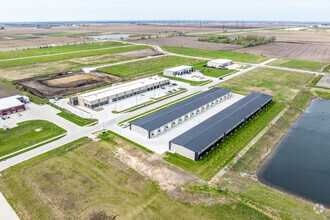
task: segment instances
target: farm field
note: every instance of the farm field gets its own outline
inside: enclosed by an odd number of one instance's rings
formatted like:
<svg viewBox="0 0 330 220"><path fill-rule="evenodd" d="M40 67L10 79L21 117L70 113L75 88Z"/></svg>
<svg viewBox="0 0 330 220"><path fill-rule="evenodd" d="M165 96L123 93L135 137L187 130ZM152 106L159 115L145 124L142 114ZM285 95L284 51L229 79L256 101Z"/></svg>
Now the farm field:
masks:
<svg viewBox="0 0 330 220"><path fill-rule="evenodd" d="M272 44L263 45L252 47L235 50L233 52L244 53L266 56L277 57L288 59L294 59L310 61L317 62L322 62L326 63L330 62L330 46L328 45L319 44L303 43L276 42Z"/></svg>
<svg viewBox="0 0 330 220"><path fill-rule="evenodd" d="M268 64L269 65L284 67L300 69L314 71L322 72L323 68L327 65L330 65L330 63L324 63L307 61L297 60L289 60L281 59L279 60L275 60L275 61Z"/></svg>
<svg viewBox="0 0 330 220"><path fill-rule="evenodd" d="M228 219L240 219L248 217L255 219L269 219L268 217L244 203L229 198L224 202L208 205L198 205L181 202L171 199L155 184L121 162L115 155L116 150L123 147L129 151L139 151L113 137L106 141L94 142L85 139L81 139L8 169L1 173L0 184L2 192L21 219L29 219L37 217L41 219L68 218L74 216L80 219L93 219L93 216L114 217L121 219L155 219L160 217L164 219L184 218L195 219L213 219L217 218Z"/></svg>
<svg viewBox="0 0 330 220"><path fill-rule="evenodd" d="M221 43L214 43L202 42L197 39L199 39L198 37L184 36L176 36L178 37L162 38L156 38L150 39L133 41L137 43L142 43L160 46L181 47L185 47L199 49L209 50L222 51L226 51L241 48L243 47L240 45L236 45Z"/></svg>
<svg viewBox="0 0 330 220"><path fill-rule="evenodd" d="M256 55L247 54L230 52L226 51L219 51L205 50L188 48L180 47L169 47L167 45L164 49L170 52L180 54L191 56L193 56L214 59L229 59L233 60L237 62L258 63L259 63L266 60L266 58Z"/></svg>
<svg viewBox="0 0 330 220"><path fill-rule="evenodd" d="M35 57L16 60L0 61L0 68L6 68L14 66L40 63L53 61L66 60L75 58L92 56L105 54L109 54L127 51L137 50L149 48L148 46L126 46L128 47L118 46L120 47L115 47L107 49L93 50L91 51L77 52L65 54L57 55L56 54L48 56L40 57Z"/></svg>
<svg viewBox="0 0 330 220"><path fill-rule="evenodd" d="M261 112L254 118L248 122L224 141L218 145L211 151L200 160L198 161L194 161L178 154L175 154L168 152L166 154L165 160L178 166L206 180L210 180L233 159L234 159L239 152L260 132L268 125L271 121L285 106L285 104L278 102L273 103Z"/></svg>
<svg viewBox="0 0 330 220"><path fill-rule="evenodd" d="M222 87L230 88L234 92L238 93L247 94L251 92L259 92L274 96L274 100L290 102L296 95L301 89L304 86L316 76L309 74L296 72L265 68L258 68L251 71L247 72L240 76L236 77L218 85Z"/></svg>
<svg viewBox="0 0 330 220"><path fill-rule="evenodd" d="M11 128L7 130L0 129L0 156L4 156L17 151L25 148L39 143L60 135L66 132L65 130L50 122L41 120L30 120L32 121L27 121L19 123L17 127Z"/></svg>
<svg viewBox="0 0 330 220"><path fill-rule="evenodd" d="M0 60L14 58L25 57L36 56L53 54L60 53L71 52L87 50L96 49L109 48L113 47L124 46L122 43L116 42L104 42L102 43L91 43L72 45L61 46L51 47L45 47L37 49L24 50L12 51L4 52L0 52Z"/></svg>
<svg viewBox="0 0 330 220"><path fill-rule="evenodd" d="M201 62L201 60L194 59L182 57L172 56L161 56L163 57L159 57L151 59L133 62L125 64L106 67L99 69L101 71L105 73L108 73L121 76L124 77L131 77L142 74L152 74L157 73L161 71L166 68L174 67L180 65L193 65L193 64Z"/></svg>

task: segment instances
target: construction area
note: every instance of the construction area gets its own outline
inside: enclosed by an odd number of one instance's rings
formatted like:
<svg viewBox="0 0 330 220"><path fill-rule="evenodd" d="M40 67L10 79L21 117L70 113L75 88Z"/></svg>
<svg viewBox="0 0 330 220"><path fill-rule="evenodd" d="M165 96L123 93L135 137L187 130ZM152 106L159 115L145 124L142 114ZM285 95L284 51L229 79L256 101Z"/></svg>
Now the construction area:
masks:
<svg viewBox="0 0 330 220"><path fill-rule="evenodd" d="M72 94L92 89L125 81L123 77L118 76L104 73L96 71L93 71L87 74L83 72L71 73L62 73L51 75L47 77L25 80L13 83L20 89L28 91L32 94L37 96L41 98L47 99L60 96Z"/></svg>

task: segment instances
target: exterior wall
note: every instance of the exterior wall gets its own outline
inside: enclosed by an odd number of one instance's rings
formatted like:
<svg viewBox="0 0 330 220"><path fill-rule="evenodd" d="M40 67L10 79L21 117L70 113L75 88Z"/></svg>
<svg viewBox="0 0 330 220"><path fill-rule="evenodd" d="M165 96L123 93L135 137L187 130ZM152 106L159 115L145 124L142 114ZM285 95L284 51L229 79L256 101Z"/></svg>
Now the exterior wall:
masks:
<svg viewBox="0 0 330 220"><path fill-rule="evenodd" d="M130 125L130 129L139 134L147 138L149 138L149 134L148 131L138 126L136 126L132 124Z"/></svg>
<svg viewBox="0 0 330 220"><path fill-rule="evenodd" d="M175 71L167 69L166 68L163 72L164 75L174 77L177 75L181 75L188 74L194 71L194 68L192 67L188 68L186 68L179 70Z"/></svg>
<svg viewBox="0 0 330 220"><path fill-rule="evenodd" d="M192 160L196 160L195 156L196 154L196 153L182 146L172 143L168 144L170 145L170 149L169 150L175 153L177 153L188 158Z"/></svg>
<svg viewBox="0 0 330 220"><path fill-rule="evenodd" d="M17 112L25 111L26 109L25 110L25 105L23 104L19 106L14 106L10 108L2 109L0 109L0 115L5 116L3 115L13 114Z"/></svg>
<svg viewBox="0 0 330 220"><path fill-rule="evenodd" d="M225 62L221 63L212 61L209 61L207 64L207 66L212 67L216 67L216 68L220 67L224 67L228 66L232 64L232 61Z"/></svg>

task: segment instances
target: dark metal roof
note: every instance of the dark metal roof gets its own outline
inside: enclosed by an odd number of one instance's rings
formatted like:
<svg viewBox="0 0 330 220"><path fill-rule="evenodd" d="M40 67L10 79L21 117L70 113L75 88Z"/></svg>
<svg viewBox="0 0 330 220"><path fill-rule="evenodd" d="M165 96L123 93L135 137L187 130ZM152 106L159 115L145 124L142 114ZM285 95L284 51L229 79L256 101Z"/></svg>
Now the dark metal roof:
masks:
<svg viewBox="0 0 330 220"><path fill-rule="evenodd" d="M174 143L185 147L197 153L203 150L216 140L222 137L225 133L229 131L243 121L248 117L260 109L264 105L271 100L272 100L272 96L267 95L258 93L251 93L242 99L233 104L196 126L175 138L170 141L170 143Z"/></svg>
<svg viewBox="0 0 330 220"><path fill-rule="evenodd" d="M180 102L147 116L131 123L132 124L143 128L149 131L152 131L190 112L210 102L231 92L231 90L222 88L212 88L212 89L196 95L192 97Z"/></svg>

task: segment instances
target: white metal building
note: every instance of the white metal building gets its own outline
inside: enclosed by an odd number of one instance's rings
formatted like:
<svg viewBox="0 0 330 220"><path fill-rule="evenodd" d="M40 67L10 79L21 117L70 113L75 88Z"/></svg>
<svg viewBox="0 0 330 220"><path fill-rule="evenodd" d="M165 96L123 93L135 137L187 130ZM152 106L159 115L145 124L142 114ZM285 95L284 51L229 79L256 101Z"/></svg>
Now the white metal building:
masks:
<svg viewBox="0 0 330 220"><path fill-rule="evenodd" d="M213 68L225 67L233 64L233 61L232 60L224 59L218 59L216 60L208 61L207 64L208 67L215 67Z"/></svg>
<svg viewBox="0 0 330 220"><path fill-rule="evenodd" d="M222 88L213 88L209 90L177 103L147 116L132 122L130 125L130 129L147 138L154 138L164 132L176 126L210 108L230 97L232 94L231 90Z"/></svg>
<svg viewBox="0 0 330 220"><path fill-rule="evenodd" d="M93 109L102 106L131 97L137 95L156 89L157 89L170 84L170 80L169 79L157 76L145 78L139 80L114 86L96 91L83 94L76 96L70 97L70 103L73 105L78 105L87 107Z"/></svg>
<svg viewBox="0 0 330 220"><path fill-rule="evenodd" d="M26 110L25 105L25 104L29 102L29 98L25 96L15 95L16 96L12 96L0 99L0 115L6 115L11 114L22 111Z"/></svg>
<svg viewBox="0 0 330 220"><path fill-rule="evenodd" d="M163 72L164 75L174 77L178 75L181 75L188 74L194 71L194 67L190 66L177 66L179 67L168 68L170 69L165 69Z"/></svg>

